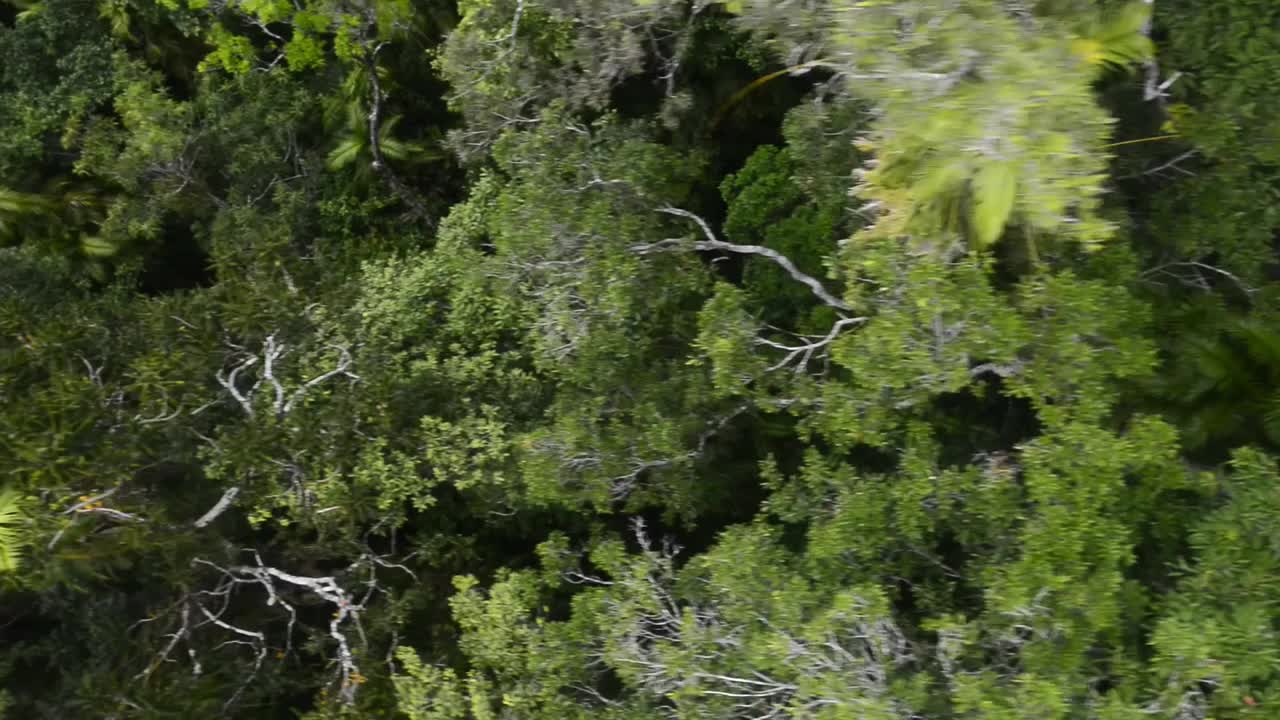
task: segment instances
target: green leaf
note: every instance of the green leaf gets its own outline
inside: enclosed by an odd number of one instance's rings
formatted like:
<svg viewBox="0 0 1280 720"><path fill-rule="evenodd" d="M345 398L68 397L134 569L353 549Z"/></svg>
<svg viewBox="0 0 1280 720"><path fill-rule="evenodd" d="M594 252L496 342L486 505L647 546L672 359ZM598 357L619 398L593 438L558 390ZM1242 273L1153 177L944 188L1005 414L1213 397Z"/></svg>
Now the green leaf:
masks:
<svg viewBox="0 0 1280 720"><path fill-rule="evenodd" d="M290 71L297 72L312 68L318 68L323 67L325 61L323 45L311 35L300 30L295 30L292 38L285 46L285 54Z"/></svg>

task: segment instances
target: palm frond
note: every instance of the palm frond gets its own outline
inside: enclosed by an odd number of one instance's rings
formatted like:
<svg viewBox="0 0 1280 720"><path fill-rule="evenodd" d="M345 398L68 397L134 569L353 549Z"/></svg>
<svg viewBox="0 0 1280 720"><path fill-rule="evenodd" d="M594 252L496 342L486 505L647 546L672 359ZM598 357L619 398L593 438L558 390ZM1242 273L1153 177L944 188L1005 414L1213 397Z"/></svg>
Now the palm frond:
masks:
<svg viewBox="0 0 1280 720"><path fill-rule="evenodd" d="M27 2L23 0L8 0L8 4L12 5L20 10L16 16L16 22L27 22L37 17L45 11L45 7L43 3L35 2Z"/></svg>
<svg viewBox="0 0 1280 720"><path fill-rule="evenodd" d="M1271 323L1256 317L1249 317L1238 320L1231 329L1231 333L1242 341L1245 349L1251 359L1264 367L1280 370L1280 333L1276 332Z"/></svg>
<svg viewBox="0 0 1280 720"><path fill-rule="evenodd" d="M1142 2L1130 2L1115 12L1097 19L1078 35L1072 43L1072 50L1087 63L1094 66L1122 68L1146 61L1153 55L1154 47L1146 32L1150 19L1150 5Z"/></svg>
<svg viewBox="0 0 1280 720"><path fill-rule="evenodd" d="M1265 437L1273 444L1280 445L1280 392L1275 392L1268 399L1262 417L1262 431Z"/></svg>
<svg viewBox="0 0 1280 720"><path fill-rule="evenodd" d="M88 255L94 257L110 257L118 252L118 246L111 242L95 236L82 236L80 242L81 251Z"/></svg>
<svg viewBox="0 0 1280 720"><path fill-rule="evenodd" d="M13 216L38 214L48 211L52 204L45 198L39 195L19 192L0 187L0 214L5 214Z"/></svg>
<svg viewBox="0 0 1280 720"><path fill-rule="evenodd" d="M401 120L401 116L391 116L384 121L379 128L378 136L379 148L384 158L398 162L427 160L439 157L439 153L433 153L431 148L419 142L402 140L394 138L394 130ZM370 153L367 128L361 117L361 122L353 122L347 126L347 133L327 156L326 167L330 170L339 170L351 166L360 157Z"/></svg>
<svg viewBox="0 0 1280 720"><path fill-rule="evenodd" d="M351 165L362 152L366 143L362 142L361 136L353 136L343 140L329 153L326 163L327 168L331 170L338 170Z"/></svg>
<svg viewBox="0 0 1280 720"><path fill-rule="evenodd" d="M988 162L980 167L971 181L972 200L970 220L975 242L979 248L987 247L999 239L1009 219L1015 204L1017 192L1017 177L1011 165L1005 162Z"/></svg>

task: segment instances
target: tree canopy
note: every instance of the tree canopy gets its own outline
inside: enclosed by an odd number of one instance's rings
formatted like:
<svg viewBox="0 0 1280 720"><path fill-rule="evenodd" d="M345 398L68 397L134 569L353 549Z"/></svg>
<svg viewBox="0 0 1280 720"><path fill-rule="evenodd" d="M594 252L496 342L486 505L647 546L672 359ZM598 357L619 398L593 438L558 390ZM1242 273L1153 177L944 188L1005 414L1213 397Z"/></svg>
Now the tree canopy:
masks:
<svg viewBox="0 0 1280 720"><path fill-rule="evenodd" d="M1280 4L1259 0L0 0L0 688L0 718L531 720L1260 720L1280 713L1280 46Z"/></svg>

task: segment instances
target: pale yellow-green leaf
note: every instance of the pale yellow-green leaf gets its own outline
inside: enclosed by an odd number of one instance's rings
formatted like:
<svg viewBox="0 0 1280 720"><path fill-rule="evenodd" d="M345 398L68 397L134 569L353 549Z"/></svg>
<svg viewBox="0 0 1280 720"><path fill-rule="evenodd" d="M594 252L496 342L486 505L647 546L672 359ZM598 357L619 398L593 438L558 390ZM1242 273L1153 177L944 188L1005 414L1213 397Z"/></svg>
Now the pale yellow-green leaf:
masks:
<svg viewBox="0 0 1280 720"><path fill-rule="evenodd" d="M1088 65L1096 65L1101 63L1103 59L1102 47L1100 42L1091 38L1077 38L1071 41L1071 49L1074 54Z"/></svg>
<svg viewBox="0 0 1280 720"><path fill-rule="evenodd" d="M930 164L915 182L913 189L918 201L925 202L953 193L962 186L970 171L968 163L952 162L945 164Z"/></svg>
<svg viewBox="0 0 1280 720"><path fill-rule="evenodd" d="M973 239L977 247L986 247L998 240L1011 214L1016 197L1017 177L1011 164L1001 161L989 161L978 168L971 182L972 199L970 220Z"/></svg>
<svg viewBox="0 0 1280 720"><path fill-rule="evenodd" d="M16 526L20 518L20 510L18 504L18 495L11 487L0 491L0 572L12 572L17 570L21 563L21 552L23 541L22 535Z"/></svg>
<svg viewBox="0 0 1280 720"><path fill-rule="evenodd" d="M1152 56L1154 48L1145 31L1150 18L1150 4L1142 2L1132 2L1117 11L1097 20L1080 36L1071 41L1071 51L1087 64L1097 67L1107 66L1122 67L1146 61Z"/></svg>

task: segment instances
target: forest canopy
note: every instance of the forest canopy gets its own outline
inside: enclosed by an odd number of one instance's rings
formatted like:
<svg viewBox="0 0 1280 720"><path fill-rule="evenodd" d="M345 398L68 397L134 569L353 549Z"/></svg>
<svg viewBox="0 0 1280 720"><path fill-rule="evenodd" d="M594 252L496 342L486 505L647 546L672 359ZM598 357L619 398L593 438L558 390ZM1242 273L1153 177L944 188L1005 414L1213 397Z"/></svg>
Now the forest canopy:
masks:
<svg viewBox="0 0 1280 720"><path fill-rule="evenodd" d="M532 720L1249 720L1280 716L1280 2L1261 0L0 0L0 718Z"/></svg>

